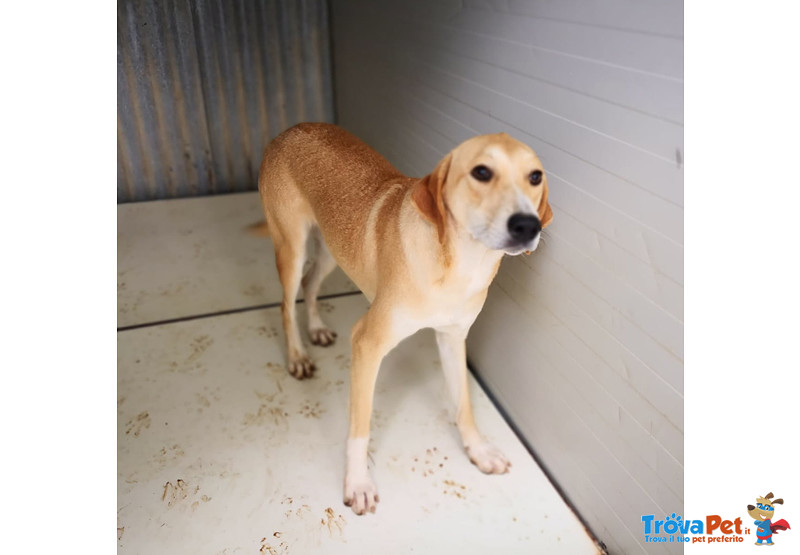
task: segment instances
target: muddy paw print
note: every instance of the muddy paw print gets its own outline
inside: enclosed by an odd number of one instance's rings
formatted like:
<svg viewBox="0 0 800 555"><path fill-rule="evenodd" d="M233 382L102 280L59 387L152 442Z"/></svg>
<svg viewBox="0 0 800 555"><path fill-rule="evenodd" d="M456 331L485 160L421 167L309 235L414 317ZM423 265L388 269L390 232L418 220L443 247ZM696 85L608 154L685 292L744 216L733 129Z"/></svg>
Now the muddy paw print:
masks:
<svg viewBox="0 0 800 555"><path fill-rule="evenodd" d="M166 502L168 507L171 507L185 500L199 491L199 486L191 487L183 479L178 479L174 484L170 481L166 482L163 487L162 500Z"/></svg>
<svg viewBox="0 0 800 555"><path fill-rule="evenodd" d="M269 339L274 338L278 336L278 330L274 327L260 326L258 329L258 334Z"/></svg>
<svg viewBox="0 0 800 555"><path fill-rule="evenodd" d="M303 415L306 418L310 418L319 419L325 411L321 406L319 402L312 403L310 402L305 402L302 406L298 413Z"/></svg>
<svg viewBox="0 0 800 555"><path fill-rule="evenodd" d="M452 480L443 480L444 487L443 492L444 495L451 495L456 497L460 499L465 499L465 495L467 490L467 487Z"/></svg>
<svg viewBox="0 0 800 555"><path fill-rule="evenodd" d="M443 455L439 452L437 447L427 449L424 457L414 457L411 472L420 472L424 477L431 476L444 469L445 465L448 460L448 457Z"/></svg>
<svg viewBox="0 0 800 555"><path fill-rule="evenodd" d="M189 359L193 360L199 357L214 343L213 339L206 335L195 337L190 345L192 352L187 362L189 362Z"/></svg>
<svg viewBox="0 0 800 555"><path fill-rule="evenodd" d="M139 437L141 431L150 427L151 420L147 411L141 413L129 421L126 425L126 435L132 435L135 437Z"/></svg>
<svg viewBox="0 0 800 555"><path fill-rule="evenodd" d="M325 517L321 519L322 526L327 526L329 534L331 538L338 537L336 538L341 538L343 534L343 529L346 521L342 515L337 513L331 508L329 507L325 509Z"/></svg>
<svg viewBox="0 0 800 555"><path fill-rule="evenodd" d="M163 466L169 462L176 460L184 456L186 454L178 444L174 444L171 446L163 446L155 458L156 462Z"/></svg>
<svg viewBox="0 0 800 555"><path fill-rule="evenodd" d="M288 428L288 421L289 413L284 410L282 406L272 406L269 404L261 404L256 413L246 413L243 420L244 427L273 425L277 427Z"/></svg>
<svg viewBox="0 0 800 555"><path fill-rule="evenodd" d="M280 533L277 532L272 536L277 539L269 540L265 537L261 539L261 546L259 550L259 554L276 555L283 555L288 553L289 546L285 541L281 541L278 544Z"/></svg>

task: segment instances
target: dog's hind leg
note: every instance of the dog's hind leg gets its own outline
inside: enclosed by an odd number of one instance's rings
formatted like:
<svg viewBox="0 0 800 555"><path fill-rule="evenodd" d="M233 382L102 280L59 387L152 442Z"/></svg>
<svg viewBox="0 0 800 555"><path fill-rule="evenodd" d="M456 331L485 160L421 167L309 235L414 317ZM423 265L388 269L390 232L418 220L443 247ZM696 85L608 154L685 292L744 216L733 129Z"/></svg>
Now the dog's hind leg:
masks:
<svg viewBox="0 0 800 555"><path fill-rule="evenodd" d="M328 328L322 320L319 313L317 299L321 284L324 279L336 266L335 260L325 244L318 227L315 226L311 233L315 244L316 256L311 267L303 278L302 283L304 290L304 295L308 313L308 330L311 341L314 345L328 346L334 343L337 336L335 332Z"/></svg>
<svg viewBox="0 0 800 555"><path fill-rule="evenodd" d="M315 370L315 366L307 354L300 335L297 322L296 307L297 294L301 281L303 267L305 259L305 250L310 224L298 218L291 227L283 226L278 230L271 219L271 228L275 250L276 263L281 283L283 287L282 316L286 340L289 373L295 377L301 379L312 376Z"/></svg>

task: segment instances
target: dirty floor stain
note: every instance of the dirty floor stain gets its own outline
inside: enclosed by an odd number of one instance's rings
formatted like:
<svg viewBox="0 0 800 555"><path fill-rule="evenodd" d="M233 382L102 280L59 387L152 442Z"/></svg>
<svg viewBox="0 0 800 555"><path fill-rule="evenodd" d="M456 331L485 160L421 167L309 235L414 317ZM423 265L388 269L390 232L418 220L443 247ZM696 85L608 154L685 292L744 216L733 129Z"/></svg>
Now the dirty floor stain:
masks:
<svg viewBox="0 0 800 555"><path fill-rule="evenodd" d="M342 503L350 357L349 341L339 341L326 348L314 346L303 336L318 369L313 380L296 381L286 371L280 307L232 313L119 331L117 348L118 554L266 554L423 553L597 553L582 527L480 388L470 379L476 421L488 439L504 451L514 465L509 475L485 476L467 460L451 417L448 398L432 333L424 331L401 343L383 362L376 386L375 409L369 453L370 465L381 499L376 513L358 517ZM120 208L118 256L118 325L134 325L281 301L270 241L240 233L246 226L260 219L258 196L249 194L149 203L145 206ZM342 339L369 307L361 294L327 299L319 304L323 319ZM337 272L323 287L323 294L347 292L349 281ZM546 533L539 533L547 513ZM298 310L302 325L306 312Z"/></svg>

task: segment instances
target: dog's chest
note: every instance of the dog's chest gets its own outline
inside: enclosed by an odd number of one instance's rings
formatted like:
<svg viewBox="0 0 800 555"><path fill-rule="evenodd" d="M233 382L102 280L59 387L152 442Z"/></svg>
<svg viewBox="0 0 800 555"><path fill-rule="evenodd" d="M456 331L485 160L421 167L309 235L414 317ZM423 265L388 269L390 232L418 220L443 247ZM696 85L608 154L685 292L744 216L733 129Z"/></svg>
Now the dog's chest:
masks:
<svg viewBox="0 0 800 555"><path fill-rule="evenodd" d="M498 268L499 257L491 256L483 256L478 251L473 257L463 257L452 260L453 264L445 274L442 280L429 290L425 313L426 326L435 327L444 327L453 325L469 327L483 307L488 288Z"/></svg>
<svg viewBox="0 0 800 555"><path fill-rule="evenodd" d="M451 295L462 302L478 294L482 294L488 288L498 269L502 254L496 251L487 250L484 246L471 241L462 245L456 252L453 262L453 266L447 274L444 281L447 289Z"/></svg>

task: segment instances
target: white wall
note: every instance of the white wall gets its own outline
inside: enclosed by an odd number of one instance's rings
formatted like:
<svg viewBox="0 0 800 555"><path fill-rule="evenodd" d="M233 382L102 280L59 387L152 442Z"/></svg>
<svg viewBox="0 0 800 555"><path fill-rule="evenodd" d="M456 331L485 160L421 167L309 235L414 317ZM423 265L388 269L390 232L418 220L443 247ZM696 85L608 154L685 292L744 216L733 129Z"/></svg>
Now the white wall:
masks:
<svg viewBox="0 0 800 555"><path fill-rule="evenodd" d="M409 2L333 0L334 79L338 122L370 143L407 174L424 176L452 147L475 134L504 131L533 146L546 166L555 218L540 249L532 256L506 259L468 342L470 360L578 512L613 553L668 552L669 548L644 544L640 516L683 511L683 15L681 2L616 0Z"/></svg>

